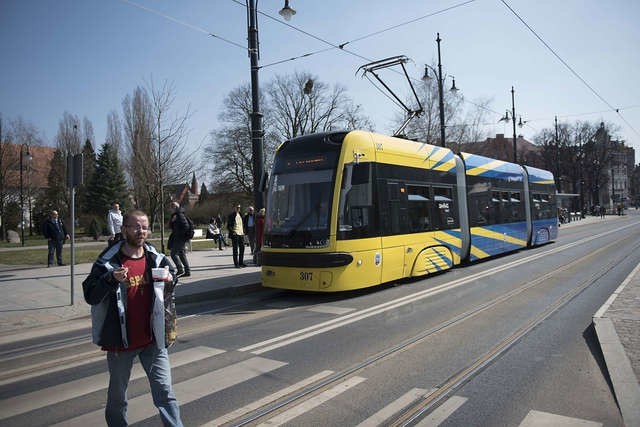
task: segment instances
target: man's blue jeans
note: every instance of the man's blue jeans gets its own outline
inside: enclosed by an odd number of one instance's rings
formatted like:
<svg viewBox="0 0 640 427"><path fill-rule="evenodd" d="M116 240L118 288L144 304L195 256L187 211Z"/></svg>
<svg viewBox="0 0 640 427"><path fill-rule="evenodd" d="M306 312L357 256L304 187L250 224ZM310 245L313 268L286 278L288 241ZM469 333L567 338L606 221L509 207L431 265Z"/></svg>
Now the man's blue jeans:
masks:
<svg viewBox="0 0 640 427"><path fill-rule="evenodd" d="M183 426L180 417L179 406L171 385L171 373L167 349L158 349L154 342L146 347L132 351L112 352L107 352L107 360L110 377L105 415L108 426L127 426L127 391L133 362L137 356L147 375L149 381L154 404L158 409L164 426Z"/></svg>

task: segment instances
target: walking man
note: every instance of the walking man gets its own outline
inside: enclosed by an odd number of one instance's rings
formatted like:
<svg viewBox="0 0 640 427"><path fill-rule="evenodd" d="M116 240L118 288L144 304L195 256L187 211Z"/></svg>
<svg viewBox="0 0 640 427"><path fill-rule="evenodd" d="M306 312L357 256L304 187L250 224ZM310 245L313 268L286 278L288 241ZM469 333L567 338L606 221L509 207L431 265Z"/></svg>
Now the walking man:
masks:
<svg viewBox="0 0 640 427"><path fill-rule="evenodd" d="M172 232L169 238L168 247L171 251L171 258L176 265L178 277L184 276L186 277L190 276L190 267L186 255L186 251L185 247L186 243L189 239L187 235L189 228L189 223L183 208L176 202L172 202L171 207L173 210L169 223Z"/></svg>
<svg viewBox="0 0 640 427"><path fill-rule="evenodd" d="M108 242L109 246L122 239L121 227L123 218L120 210L120 206L118 202L114 201L111 208L107 214L107 225L110 236Z"/></svg>
<svg viewBox="0 0 640 427"><path fill-rule="evenodd" d="M58 217L58 213L56 210L52 210L49 217L45 222L43 229L43 235L48 241L48 261L47 266L50 267L54 264L54 250L56 257L58 266L63 266L62 253L64 241L70 238L66 228L62 220Z"/></svg>
<svg viewBox="0 0 640 427"><path fill-rule="evenodd" d="M232 213L228 217L227 222L227 226L230 238L232 242L233 257L234 267L239 268L246 267L243 260L244 256L244 247L245 245L244 240L243 219L241 213L241 206L237 205Z"/></svg>
<svg viewBox="0 0 640 427"><path fill-rule="evenodd" d="M158 408L162 422L166 426L182 426L178 403L172 388L169 358L167 348L175 339L175 335L166 334L165 325L175 319L175 308L173 291L177 281L173 267L166 257L146 242L149 224L147 215L138 209L124 214L122 230L124 240L115 243L100 254L89 275L83 283L84 300L91 305L93 342L107 352L109 379L105 417L108 426L127 426L127 390L133 362L138 357L146 373L150 386L154 405ZM153 278L152 269L165 269L164 279Z"/></svg>

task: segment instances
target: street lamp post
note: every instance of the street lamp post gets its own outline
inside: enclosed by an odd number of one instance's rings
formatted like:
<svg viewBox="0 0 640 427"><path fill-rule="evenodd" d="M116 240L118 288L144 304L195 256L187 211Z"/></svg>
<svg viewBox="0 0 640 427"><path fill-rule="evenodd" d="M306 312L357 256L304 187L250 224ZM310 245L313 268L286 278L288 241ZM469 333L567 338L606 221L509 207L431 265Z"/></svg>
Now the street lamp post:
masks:
<svg viewBox="0 0 640 427"><path fill-rule="evenodd" d="M441 146L446 147L445 130L444 101L443 96L443 80L444 80L442 72L441 54L440 44L441 40L438 32L436 38L438 53L438 70L432 69L437 76L438 82L439 108L440 134ZM422 80L430 80L431 78L428 73L428 69L430 66L425 64L425 73ZM450 92L456 93L459 89L455 85L455 78L452 77L453 83Z"/></svg>
<svg viewBox="0 0 640 427"><path fill-rule="evenodd" d="M499 122L503 121L507 122L511 120L513 128L513 162L517 164L517 147L516 140L517 142L516 125L515 98L515 91L512 85L511 93L512 103L511 118L509 116L509 110L506 110L505 116L499 119ZM521 116L519 119L518 126L521 127L527 122L526 119L523 123Z"/></svg>
<svg viewBox="0 0 640 427"><path fill-rule="evenodd" d="M515 102L514 88L513 85L511 90L512 100L512 114L513 136L513 162L517 164L517 152L516 137L517 139L516 130L516 123Z"/></svg>
<svg viewBox="0 0 640 427"><path fill-rule="evenodd" d="M263 116L260 111L259 98L259 43L257 23L257 0L247 0L248 41L251 75L251 91L252 101L251 124L252 156L253 185L254 191L254 200L255 208L258 210L264 206L261 184L264 174L264 149L263 142L264 132L262 127L263 123ZM279 14L288 20L297 12L289 7L289 1L285 0L285 6L280 10Z"/></svg>
<svg viewBox="0 0 640 427"><path fill-rule="evenodd" d="M29 146L21 143L20 150L19 162L20 172L20 199L21 221L21 244L23 247L25 243L24 241L25 237L24 232L25 225L24 214L24 196L23 173L23 154L25 146L26 148L26 156L28 161L32 161L32 157L29 151Z"/></svg>

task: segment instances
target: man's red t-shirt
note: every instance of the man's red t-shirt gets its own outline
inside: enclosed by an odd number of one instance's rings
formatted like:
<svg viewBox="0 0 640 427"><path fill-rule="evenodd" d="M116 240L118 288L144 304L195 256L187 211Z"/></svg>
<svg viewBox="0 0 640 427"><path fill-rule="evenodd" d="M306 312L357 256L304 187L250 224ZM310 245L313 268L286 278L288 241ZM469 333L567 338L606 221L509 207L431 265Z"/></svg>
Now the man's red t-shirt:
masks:
<svg viewBox="0 0 640 427"><path fill-rule="evenodd" d="M128 348L121 347L117 348L103 348L109 351L129 351L141 348L146 346L153 342L153 337L151 327L151 313L152 305L153 283L145 276L146 268L146 258L144 255L140 258L130 258L123 255L123 267L128 268L127 278L128 282L126 313L126 327L128 334Z"/></svg>

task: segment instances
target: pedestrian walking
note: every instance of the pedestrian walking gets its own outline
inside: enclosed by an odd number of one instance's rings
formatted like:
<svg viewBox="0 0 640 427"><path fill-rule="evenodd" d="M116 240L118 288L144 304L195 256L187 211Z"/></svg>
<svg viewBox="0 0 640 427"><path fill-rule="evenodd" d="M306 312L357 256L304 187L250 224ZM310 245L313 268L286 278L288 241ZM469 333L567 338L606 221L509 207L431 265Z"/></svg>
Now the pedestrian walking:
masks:
<svg viewBox="0 0 640 427"><path fill-rule="evenodd" d="M600 215L601 219L604 219L605 217L606 212L606 208L603 204L600 208Z"/></svg>
<svg viewBox="0 0 640 427"><path fill-rule="evenodd" d="M190 268L186 254L186 242L191 239L188 235L190 228L189 221L184 211L177 202L172 202L170 206L173 211L169 221L169 226L172 231L169 238L168 247L171 252L171 257L176 267L178 277L184 276L186 277L190 276Z"/></svg>
<svg viewBox="0 0 640 427"><path fill-rule="evenodd" d="M238 204L232 213L228 215L227 226L232 245L234 267L238 268L247 267L244 263L244 251L245 247L244 239L243 218L241 214L241 205Z"/></svg>
<svg viewBox="0 0 640 427"><path fill-rule="evenodd" d="M246 235L248 239L251 252L252 256L254 254L255 244L256 246L255 239L255 218L256 220L254 209L252 206L249 206L246 213L243 218L243 228Z"/></svg>
<svg viewBox="0 0 640 427"><path fill-rule="evenodd" d="M175 303L173 291L177 281L174 268L165 255L146 242L149 223L147 215L139 209L125 213L121 230L124 238L103 251L93 265L90 274L82 284L85 301L92 306L92 340L106 352L109 379L105 417L108 426L127 426L127 391L133 363L138 358L147 375L154 404L158 408L162 423L166 426L182 426L178 402L172 388L169 359L167 347L175 341Z"/></svg>
<svg viewBox="0 0 640 427"><path fill-rule="evenodd" d="M121 213L120 208L119 202L115 201L112 204L110 209L107 214L107 227L110 234L108 241L108 245L110 246L122 239L121 227L123 218Z"/></svg>
<svg viewBox="0 0 640 427"><path fill-rule="evenodd" d="M57 265L62 266L64 265L62 255L63 246L64 242L70 238L65 225L63 221L60 219L56 210L52 210L49 217L45 222L43 228L43 234L46 239L47 237L48 245L48 254L47 267L50 267L54 265L54 251L57 261Z"/></svg>

